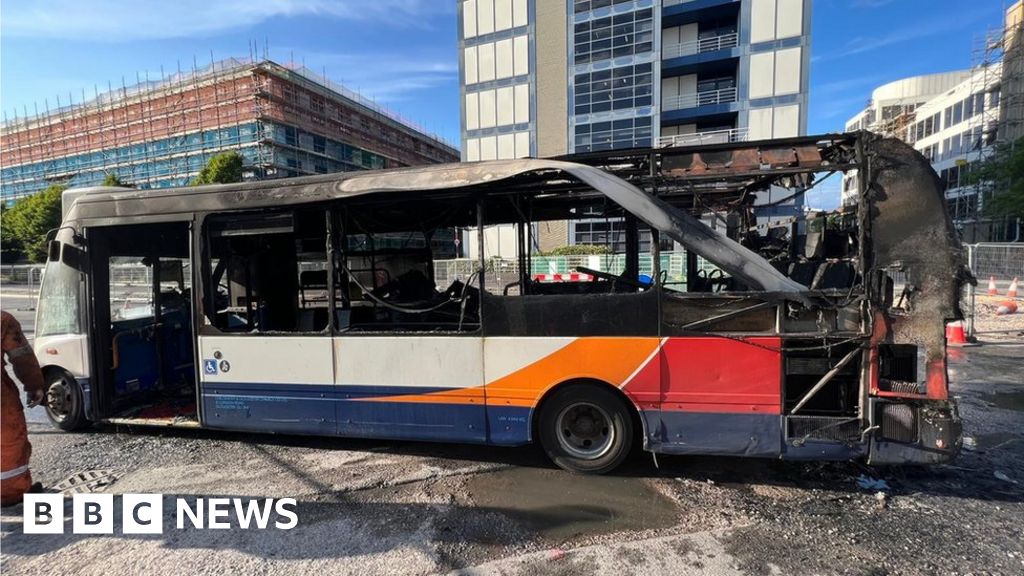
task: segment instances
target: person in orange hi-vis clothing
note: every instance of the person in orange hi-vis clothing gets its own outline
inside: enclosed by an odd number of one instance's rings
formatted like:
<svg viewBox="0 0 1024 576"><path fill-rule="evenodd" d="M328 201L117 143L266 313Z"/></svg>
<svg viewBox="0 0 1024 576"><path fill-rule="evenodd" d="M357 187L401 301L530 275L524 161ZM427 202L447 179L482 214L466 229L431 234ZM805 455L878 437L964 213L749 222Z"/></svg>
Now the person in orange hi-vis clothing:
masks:
<svg viewBox="0 0 1024 576"><path fill-rule="evenodd" d="M25 417L17 386L8 373L8 364L12 367L15 375L24 387L30 408L45 402L44 380L37 360L23 333L20 325L14 317L5 311L0 311L2 330L2 352L3 356L2 391L0 398L0 504L7 506L22 502L23 493L41 491L41 485L33 485L28 465L31 451Z"/></svg>

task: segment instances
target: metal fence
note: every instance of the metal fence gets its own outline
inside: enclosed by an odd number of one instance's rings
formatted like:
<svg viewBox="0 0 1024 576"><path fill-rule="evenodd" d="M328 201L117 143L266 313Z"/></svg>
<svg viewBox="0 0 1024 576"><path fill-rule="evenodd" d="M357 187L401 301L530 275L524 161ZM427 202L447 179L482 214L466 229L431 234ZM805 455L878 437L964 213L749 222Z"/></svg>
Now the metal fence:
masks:
<svg viewBox="0 0 1024 576"><path fill-rule="evenodd" d="M42 277L43 265L4 265L0 267L0 285L12 285L24 288L37 289Z"/></svg>
<svg viewBox="0 0 1024 576"><path fill-rule="evenodd" d="M620 275L625 268L625 254L607 255L535 256L531 258L530 276L565 274L574 272L579 268L583 268ZM435 284L441 288L448 286L455 280L466 281L480 268L479 260L474 259L435 260ZM505 287L518 281L519 275L518 260L509 258L491 258L486 261L488 291L498 293L502 292ZM686 255L685 251L660 253L660 268L665 275L667 283L677 286L685 285L685 267ZM639 273L650 277L654 276L654 260L652 255L642 253L639 260ZM718 268L702 258L698 258L698 267L709 272ZM514 289L509 293L515 293Z"/></svg>
<svg viewBox="0 0 1024 576"><path fill-rule="evenodd" d="M969 264L972 271L979 281L991 279L1008 282L1015 278L1024 278L1024 243L981 243L967 246Z"/></svg>
<svg viewBox="0 0 1024 576"><path fill-rule="evenodd" d="M965 246L970 270L979 282L977 286L967 286L962 300L964 313L966 317L966 329L968 336L989 332L1019 332L1024 326L1024 322L1018 321L1014 318L1024 312L1018 312L1007 317L996 318L999 302L1008 299L1007 293L1013 280L1024 278L1024 243L980 243ZM988 296L988 290L990 281L997 292L995 298Z"/></svg>

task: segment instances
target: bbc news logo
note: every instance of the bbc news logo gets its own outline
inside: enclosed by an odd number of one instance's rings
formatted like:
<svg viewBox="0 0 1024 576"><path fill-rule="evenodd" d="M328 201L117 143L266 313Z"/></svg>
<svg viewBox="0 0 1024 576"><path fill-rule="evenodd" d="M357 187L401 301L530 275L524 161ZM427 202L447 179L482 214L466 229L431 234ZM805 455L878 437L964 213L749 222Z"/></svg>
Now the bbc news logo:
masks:
<svg viewBox="0 0 1024 576"><path fill-rule="evenodd" d="M221 497L196 498L193 503L184 498L175 498L175 528L180 530L188 528L207 529L266 529L270 527L287 531L297 526L296 500L292 498L272 499L249 499ZM122 534L162 534L164 530L164 497L160 494L124 494L119 497L121 530ZM74 494L72 500L71 526L73 534L113 534L117 508L114 494ZM24 494L23 531L27 534L62 534L65 530L65 502L63 494Z"/></svg>

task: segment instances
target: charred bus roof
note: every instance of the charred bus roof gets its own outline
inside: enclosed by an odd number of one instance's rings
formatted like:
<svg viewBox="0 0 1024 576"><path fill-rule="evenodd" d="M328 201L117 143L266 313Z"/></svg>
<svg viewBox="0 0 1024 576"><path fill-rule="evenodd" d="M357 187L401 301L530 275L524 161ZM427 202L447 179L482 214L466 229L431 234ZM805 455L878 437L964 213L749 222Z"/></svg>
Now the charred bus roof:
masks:
<svg viewBox="0 0 1024 576"><path fill-rule="evenodd" d="M484 198L526 199L531 220L576 219L580 207L611 202L757 290L792 295L808 292L808 285L797 281L748 247L715 231L690 214L714 210L742 212L748 224L755 192L775 185L794 190L793 196L805 193L829 174L856 169L860 175L856 274L863 280L871 267L905 265L914 254L889 233L872 233L872 224L883 207L886 232L898 229L912 230L929 240L927 268L963 269L956 234L947 215L937 178L922 155L903 143L864 132L764 141L656 149L611 151L576 155L562 159L530 159L435 165L377 171L362 171L222 185L144 190L103 187L66 191L66 223L88 226L173 218L183 214L264 209L345 199L362 203L423 203L423 213ZM487 201L485 224L517 222L524 218L522 205L515 201ZM949 307L951 286L944 286L944 314L955 316ZM472 210L466 210L463 225L473 226L477 223ZM897 252L906 258L877 261L873 254L892 255Z"/></svg>

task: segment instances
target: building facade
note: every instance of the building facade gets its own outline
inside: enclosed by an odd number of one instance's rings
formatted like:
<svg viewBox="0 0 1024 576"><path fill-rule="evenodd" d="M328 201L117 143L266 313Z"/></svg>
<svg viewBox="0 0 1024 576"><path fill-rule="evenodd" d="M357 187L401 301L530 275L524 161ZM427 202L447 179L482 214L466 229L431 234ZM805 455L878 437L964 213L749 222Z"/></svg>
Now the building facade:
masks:
<svg viewBox="0 0 1024 576"><path fill-rule="evenodd" d="M971 77L947 92L931 100L918 108L915 121L906 129L905 138L931 162L943 185L950 213L960 229L965 241L972 242L993 238L992 221L981 214L983 203L980 184L972 182L968 176L973 165L989 156L994 150L998 131L1001 90L1000 64L996 63L993 69L975 70Z"/></svg>
<svg viewBox="0 0 1024 576"><path fill-rule="evenodd" d="M871 99L863 110L846 122L845 127L846 132L865 130L887 136L905 139L908 126L914 122L916 109L970 79L972 73L968 70L957 71L912 77L894 81L881 86L872 91ZM842 186L842 204L846 206L854 204L857 198L857 182L855 170L844 174Z"/></svg>
<svg viewBox="0 0 1024 576"><path fill-rule="evenodd" d="M115 174L122 182L142 189L186 185L215 153L237 149L245 159L245 177L255 179L459 161L457 149L364 98L304 68L287 67L268 60L257 62L226 60L198 70L97 95L88 102L5 122L0 130L0 188L5 204L59 182L81 187L101 183L107 174Z"/></svg>
<svg viewBox="0 0 1024 576"><path fill-rule="evenodd" d="M849 120L846 126L848 131L864 129L899 138L912 145L929 160L942 182L951 215L967 242L991 239L993 222L981 216L980 186L967 177L972 165L986 158L994 149L999 129L1001 90L1001 64L995 63L989 66L967 71L902 80L879 88L874 94L887 93L895 84L910 88L908 92L917 92L900 99L890 98L885 106L876 106L874 97L870 108ZM855 205L859 183L856 173L844 175L843 188L843 205ZM923 97L959 77L960 81L921 102Z"/></svg>
<svg viewBox="0 0 1024 576"><path fill-rule="evenodd" d="M998 191L991 184L971 177L972 168L995 153L997 145L1014 146L1024 134L1024 50L1019 42L1024 25L1024 0L1018 0L1006 10L1004 25L979 36L974 55L974 66L968 70L904 79L882 86L874 91L869 107L846 122L846 131L866 130L901 139L909 143L930 160L944 188L949 212L964 241L969 243L991 241L1020 240L1020 220L985 212L985 199ZM848 207L856 203L859 181L855 172L849 172L843 178L843 204Z"/></svg>
<svg viewBox="0 0 1024 576"><path fill-rule="evenodd" d="M457 0L459 21L463 159L467 161L566 154L614 149L798 136L806 132L809 74L810 0Z"/></svg>
<svg viewBox="0 0 1024 576"><path fill-rule="evenodd" d="M458 0L463 160L470 161L535 156L545 157L619 149L702 144L789 137L806 134L810 53L811 0ZM546 231L554 243L614 242L614 223L589 225L578 231L569 228Z"/></svg>

